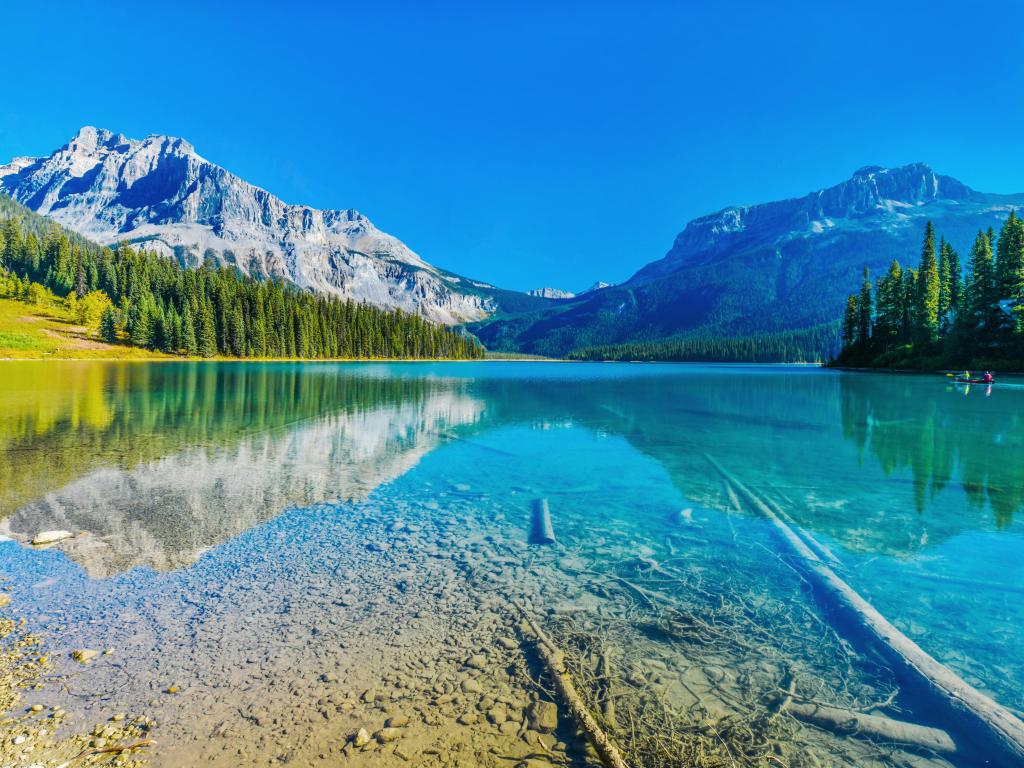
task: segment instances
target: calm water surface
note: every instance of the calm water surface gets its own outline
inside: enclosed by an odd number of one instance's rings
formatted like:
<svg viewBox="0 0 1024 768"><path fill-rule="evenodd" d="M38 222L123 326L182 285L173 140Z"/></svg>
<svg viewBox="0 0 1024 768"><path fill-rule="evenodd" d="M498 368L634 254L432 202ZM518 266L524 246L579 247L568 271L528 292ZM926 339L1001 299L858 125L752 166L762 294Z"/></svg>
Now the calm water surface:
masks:
<svg viewBox="0 0 1024 768"><path fill-rule="evenodd" d="M563 571L573 578L633 562L657 562L697 575L709 607L749 589L756 607L801 591L766 523L734 506L706 457L711 455L830 548L845 579L924 649L1006 706L1024 711L1024 386L1008 384L965 392L940 377L848 374L792 367L506 363L460 364L145 364L0 362L0 534L0 572L11 583L12 607L57 650L114 647L117 661L73 671L63 702L87 719L111 710L154 711L167 726L165 764L220 760L206 746L176 745L189 730L243 738L247 724L260 729L259 763L281 758L312 762L272 704L284 689L317 685L324 668L346 670L344 653L385 634L393 647L416 640L413 599L420 581L445 599L459 597L446 575L421 559L387 561L389 534L403 529L430 536L424 557L467 541L484 563L507 551L515 584L545 593L529 541L531 499L549 499ZM767 639L757 646L765 676L801 663L843 694L847 665L831 671L812 649ZM371 577L373 569L404 569L378 618L324 620L360 604L341 584ZM76 538L44 550L26 545L35 532L67 528ZM617 598L581 583L576 611L603 611L593 600ZM753 712L765 704L753 685L745 700L725 704ZM195 694L171 704L159 693L173 682ZM654 675L669 689L675 663ZM258 760L230 743L237 762ZM809 596L804 613L821 616ZM502 597L498 575L489 590Z"/></svg>

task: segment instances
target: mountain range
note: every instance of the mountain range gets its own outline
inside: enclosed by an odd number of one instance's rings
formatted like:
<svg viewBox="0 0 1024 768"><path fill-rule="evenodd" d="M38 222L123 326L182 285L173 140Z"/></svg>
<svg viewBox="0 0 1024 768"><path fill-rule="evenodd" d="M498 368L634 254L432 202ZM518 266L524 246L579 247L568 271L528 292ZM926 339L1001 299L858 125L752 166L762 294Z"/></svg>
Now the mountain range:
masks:
<svg viewBox="0 0 1024 768"><path fill-rule="evenodd" d="M1002 195L979 192L920 163L889 169L873 166L858 169L848 181L797 198L757 205L731 207L690 221L664 257L641 268L627 282L516 316L488 319L471 327L488 347L558 356L582 347L681 337L743 337L814 328L833 323L841 316L846 296L859 287L864 266L878 277L893 259L916 266L927 219L959 250L964 263L977 230L998 227L1012 209L1024 206L1024 194Z"/></svg>
<svg viewBox="0 0 1024 768"><path fill-rule="evenodd" d="M734 206L690 221L662 258L645 265L619 286L599 282L579 294L553 288L513 292L437 268L354 209L324 210L289 204L201 157L186 140L156 135L139 140L88 126L49 157L19 157L0 168L0 192L94 241L111 245L122 242L144 246L192 267L212 261L260 278L278 278L310 290L417 313L444 324L464 324L491 349L561 356L579 348L664 339L759 336L832 326L842 311L846 295L858 286L864 266L878 276L893 258L915 265L926 219L960 251L964 261L976 231L999 226L1010 210L1024 205L1024 196L981 193L920 163L894 168L866 166L840 184L796 198L756 205Z"/></svg>
<svg viewBox="0 0 1024 768"><path fill-rule="evenodd" d="M20 157L0 168L0 190L25 206L102 245L124 242L154 250L193 268L209 261L236 267L243 273L262 278L281 278L302 288L420 314L449 325L484 319L500 308L503 293L484 283L470 280L430 265L398 239L382 231L356 209L324 210L289 204L201 157L189 142L179 138L155 135L139 140L87 125L54 154L39 158ZM522 294L511 302L513 309L529 300Z"/></svg>

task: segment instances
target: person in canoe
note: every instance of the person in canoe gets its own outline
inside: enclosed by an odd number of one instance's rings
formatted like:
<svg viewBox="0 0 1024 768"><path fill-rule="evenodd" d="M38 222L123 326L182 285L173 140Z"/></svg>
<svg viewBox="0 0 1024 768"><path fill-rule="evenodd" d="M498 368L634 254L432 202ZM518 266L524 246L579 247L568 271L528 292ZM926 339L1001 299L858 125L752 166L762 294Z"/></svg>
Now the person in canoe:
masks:
<svg viewBox="0 0 1024 768"><path fill-rule="evenodd" d="M972 378L970 371L966 371L961 375L956 376L955 381L956 383L965 384L992 384L994 381L994 377L990 372L986 372L982 377Z"/></svg>

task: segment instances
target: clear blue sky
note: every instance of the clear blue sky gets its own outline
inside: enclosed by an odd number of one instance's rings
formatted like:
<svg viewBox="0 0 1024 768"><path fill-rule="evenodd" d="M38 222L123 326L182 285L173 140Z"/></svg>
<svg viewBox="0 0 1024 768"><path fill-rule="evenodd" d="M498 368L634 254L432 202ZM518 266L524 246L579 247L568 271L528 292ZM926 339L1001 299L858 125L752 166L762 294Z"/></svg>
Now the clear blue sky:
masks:
<svg viewBox="0 0 1024 768"><path fill-rule="evenodd" d="M202 155L290 202L359 210L437 265L514 289L548 285L576 290L599 278L617 282L665 252L690 218L728 206L793 196L843 180L863 164L895 165L920 160L985 192L1024 191L1023 3L828 3L383 2L342 3L76 3L8 3L4 10L0 158L50 153L86 123L137 136L162 133L186 137Z"/></svg>

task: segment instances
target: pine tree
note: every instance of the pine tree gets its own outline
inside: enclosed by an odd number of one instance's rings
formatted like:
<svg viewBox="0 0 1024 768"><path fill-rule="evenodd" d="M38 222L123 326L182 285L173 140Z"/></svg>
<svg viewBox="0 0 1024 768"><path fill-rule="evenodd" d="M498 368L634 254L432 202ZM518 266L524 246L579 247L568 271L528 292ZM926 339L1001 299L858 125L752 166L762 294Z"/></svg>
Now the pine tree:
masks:
<svg viewBox="0 0 1024 768"><path fill-rule="evenodd" d="M11 217L5 220L3 228L3 263L8 269L12 269L21 253L23 240L20 222L16 217Z"/></svg>
<svg viewBox="0 0 1024 768"><path fill-rule="evenodd" d="M134 346L149 347L153 340L154 311L148 296L133 306L129 313L128 329L131 341Z"/></svg>
<svg viewBox="0 0 1024 768"><path fill-rule="evenodd" d="M193 356L198 353L198 349L195 325L192 314L190 305L186 301L182 319L181 346L184 350L186 355Z"/></svg>
<svg viewBox="0 0 1024 768"><path fill-rule="evenodd" d="M938 331L938 317L940 285L936 257L934 229L932 223L927 221L918 274L915 308L916 334L919 343L929 343L937 339Z"/></svg>
<svg viewBox="0 0 1024 768"><path fill-rule="evenodd" d="M951 287L947 252L950 247L944 237L940 237L940 242L938 250L938 279L939 283L938 304L938 323L940 332L945 329L950 312L951 302Z"/></svg>
<svg viewBox="0 0 1024 768"><path fill-rule="evenodd" d="M972 248L970 259L970 272L969 307L974 326L987 331L994 327L997 309L996 286L991 244L987 234L979 230Z"/></svg>
<svg viewBox="0 0 1024 768"><path fill-rule="evenodd" d="M86 277L86 271L84 263L80 254L78 259L76 268L75 291L78 298L81 299L88 291L88 287Z"/></svg>
<svg viewBox="0 0 1024 768"><path fill-rule="evenodd" d="M843 320L842 331L842 341L844 349L851 349L858 339L859 313L857 294L850 294L847 300L846 308Z"/></svg>
<svg viewBox="0 0 1024 768"><path fill-rule="evenodd" d="M995 272L997 299L1024 299L1024 221L1017 218L1015 211L1012 211L1000 231L996 251Z"/></svg>
<svg viewBox="0 0 1024 768"><path fill-rule="evenodd" d="M215 323L212 309L208 302L204 304L200 314L200 320L197 343L198 354L203 357L214 357L217 353L217 340Z"/></svg>
<svg viewBox="0 0 1024 768"><path fill-rule="evenodd" d="M954 317L962 311L963 289L960 256L947 242L945 256L948 291L947 326L951 325Z"/></svg>
<svg viewBox="0 0 1024 768"><path fill-rule="evenodd" d="M119 338L119 327L120 322L119 313L115 308L111 306L104 310L100 322L100 334L103 339L109 343L116 343Z"/></svg>
<svg viewBox="0 0 1024 768"><path fill-rule="evenodd" d="M231 314L229 335L231 354L238 356L244 356L246 351L246 341L245 326L242 311L240 306L236 306Z"/></svg>
<svg viewBox="0 0 1024 768"><path fill-rule="evenodd" d="M869 270L865 267L863 274L863 279L860 294L858 300L858 313L859 311L857 340L862 343L866 342L870 337L873 310L872 303L872 288L870 278Z"/></svg>
<svg viewBox="0 0 1024 768"><path fill-rule="evenodd" d="M875 293L876 313L875 330L872 335L879 340L884 350L899 338L902 313L903 284L902 269L898 261L894 259L891 263L886 275L880 279Z"/></svg>
<svg viewBox="0 0 1024 768"><path fill-rule="evenodd" d="M900 341L905 343L911 341L915 324L914 309L917 297L917 270L911 268L903 269L903 283L901 293Z"/></svg>

